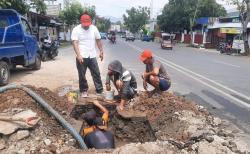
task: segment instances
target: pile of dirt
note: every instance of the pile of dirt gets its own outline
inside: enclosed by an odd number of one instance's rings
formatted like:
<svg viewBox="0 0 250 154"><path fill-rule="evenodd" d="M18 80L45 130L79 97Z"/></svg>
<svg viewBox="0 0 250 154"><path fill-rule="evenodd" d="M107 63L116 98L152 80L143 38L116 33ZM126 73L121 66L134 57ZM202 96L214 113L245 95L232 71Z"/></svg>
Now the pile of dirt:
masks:
<svg viewBox="0 0 250 154"><path fill-rule="evenodd" d="M175 95L169 93L155 94L151 97L149 97L147 93L143 92L140 92L137 97L133 100L131 101L132 107L133 110L140 111L146 114L147 115L150 122L153 122L158 119L161 115L166 114L173 114L176 112L185 110L189 110L194 112L198 114L200 113L197 108L196 104L193 102L188 101L183 98L184 97L178 96L173 96Z"/></svg>
<svg viewBox="0 0 250 154"><path fill-rule="evenodd" d="M188 101L183 98L184 97L174 95L169 93L155 94L151 97L149 97L147 93L143 92L140 92L136 98L130 102L130 107L129 105L130 110L139 111L147 115L147 117L149 120L151 125L159 139L167 139L171 138L180 141L185 141L189 138L190 134L188 134L185 132L187 125L183 124L183 122L179 120L176 119L177 117L180 113L179 112L185 111L189 111L193 113L198 116L198 115L206 117L209 114L206 112L200 112L197 105L193 102Z"/></svg>
<svg viewBox="0 0 250 154"><path fill-rule="evenodd" d="M0 140L4 140L3 142L5 148L1 151L4 153L9 153L13 152L24 151L27 153L42 153L48 151L59 151L64 147L74 148L76 146L76 142L70 134L57 122L55 118L50 115L33 99L27 94L23 91L19 90L9 90L3 93L0 93L0 112L5 112L16 108L24 110L31 110L37 114L41 119L36 128L30 130L30 137L18 142L13 141L9 140L12 136L4 137L5 138L0 137ZM37 88L29 86L29 87L38 94L50 105L63 116L67 121L71 121L68 110L71 106L70 105L65 97L58 97L57 94L45 88Z"/></svg>

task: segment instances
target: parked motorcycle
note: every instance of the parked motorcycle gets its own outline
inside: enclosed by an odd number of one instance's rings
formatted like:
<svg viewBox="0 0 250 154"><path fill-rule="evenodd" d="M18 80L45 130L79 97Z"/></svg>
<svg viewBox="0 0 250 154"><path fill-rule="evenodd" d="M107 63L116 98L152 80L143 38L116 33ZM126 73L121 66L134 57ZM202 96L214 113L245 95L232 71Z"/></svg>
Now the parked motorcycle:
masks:
<svg viewBox="0 0 250 154"><path fill-rule="evenodd" d="M58 49L60 45L59 40L52 40L52 41L47 38L49 37L44 37L46 38L41 38L41 57L42 61L45 61L49 59L54 59L57 55L58 57Z"/></svg>
<svg viewBox="0 0 250 154"><path fill-rule="evenodd" d="M226 48L226 43L224 42L219 42L216 49L221 52L223 49L224 51L225 46Z"/></svg>
<svg viewBox="0 0 250 154"><path fill-rule="evenodd" d="M218 48L221 54L226 54L230 55L234 52L232 52L233 50L232 49L232 45L229 41L229 43L221 42L219 44L219 48Z"/></svg>

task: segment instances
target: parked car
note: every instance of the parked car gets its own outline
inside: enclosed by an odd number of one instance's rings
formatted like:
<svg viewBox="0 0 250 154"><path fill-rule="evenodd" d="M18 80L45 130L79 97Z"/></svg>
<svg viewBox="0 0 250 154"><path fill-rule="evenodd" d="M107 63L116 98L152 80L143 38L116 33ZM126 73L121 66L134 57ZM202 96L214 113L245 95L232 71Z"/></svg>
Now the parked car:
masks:
<svg viewBox="0 0 250 154"><path fill-rule="evenodd" d="M16 67L16 65L20 65L31 68L35 70L40 69L41 65L40 51L36 37L32 35L32 31L30 26L26 19L20 15L17 11L10 9L1 9L0 12L0 86L8 84L10 76L10 69Z"/></svg>
<svg viewBox="0 0 250 154"><path fill-rule="evenodd" d="M148 35L143 35L141 39L143 41L147 41L147 42L155 40L152 38L154 37L152 37Z"/></svg>
<svg viewBox="0 0 250 154"><path fill-rule="evenodd" d="M173 49L172 38L171 34L167 33L162 33L161 40L161 48L164 49L171 49L172 50Z"/></svg>
<svg viewBox="0 0 250 154"><path fill-rule="evenodd" d="M127 34L125 39L127 40L125 41L134 41L135 40L135 36L134 35L130 33L131 34Z"/></svg>
<svg viewBox="0 0 250 154"><path fill-rule="evenodd" d="M244 53L245 52L244 47L244 42L242 38L242 35L236 35L233 40L232 49L233 52L240 53Z"/></svg>
<svg viewBox="0 0 250 154"><path fill-rule="evenodd" d="M107 34L104 32L100 32L101 38L101 39L105 39L106 41L107 37Z"/></svg>
<svg viewBox="0 0 250 154"><path fill-rule="evenodd" d="M126 38L126 34L122 34L121 37L122 38Z"/></svg>

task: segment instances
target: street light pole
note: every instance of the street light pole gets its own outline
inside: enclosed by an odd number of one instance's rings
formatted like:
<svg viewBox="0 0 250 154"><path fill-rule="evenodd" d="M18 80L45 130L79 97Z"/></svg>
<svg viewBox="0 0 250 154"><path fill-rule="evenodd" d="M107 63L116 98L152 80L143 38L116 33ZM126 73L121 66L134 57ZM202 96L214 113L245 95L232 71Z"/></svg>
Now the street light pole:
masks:
<svg viewBox="0 0 250 154"><path fill-rule="evenodd" d="M153 6L154 1L152 0L151 0L150 7L150 19L153 19L153 8L154 4Z"/></svg>
<svg viewBox="0 0 250 154"><path fill-rule="evenodd" d="M153 16L153 12L154 0L151 0L150 7L150 31L154 31L154 25Z"/></svg>

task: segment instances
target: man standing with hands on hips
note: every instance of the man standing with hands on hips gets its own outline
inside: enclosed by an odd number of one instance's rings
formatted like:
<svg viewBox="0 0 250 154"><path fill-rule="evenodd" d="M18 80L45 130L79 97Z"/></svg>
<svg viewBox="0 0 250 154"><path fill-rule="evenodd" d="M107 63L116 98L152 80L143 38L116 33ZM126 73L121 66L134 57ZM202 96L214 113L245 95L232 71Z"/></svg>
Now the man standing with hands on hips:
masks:
<svg viewBox="0 0 250 154"><path fill-rule="evenodd" d="M87 68L89 68L91 75L93 79L97 94L102 94L103 92L103 87L100 74L99 68L96 57L97 55L96 48L96 44L100 51L100 55L99 56L102 62L103 58L103 47L101 41L101 37L99 32L96 26L92 25L92 21L90 16L86 13L81 16L81 24L80 24L73 29L71 37L73 44L74 50L76 54L76 63L78 71L79 79L79 86L81 94L81 97L88 97L88 84L85 76Z"/></svg>

